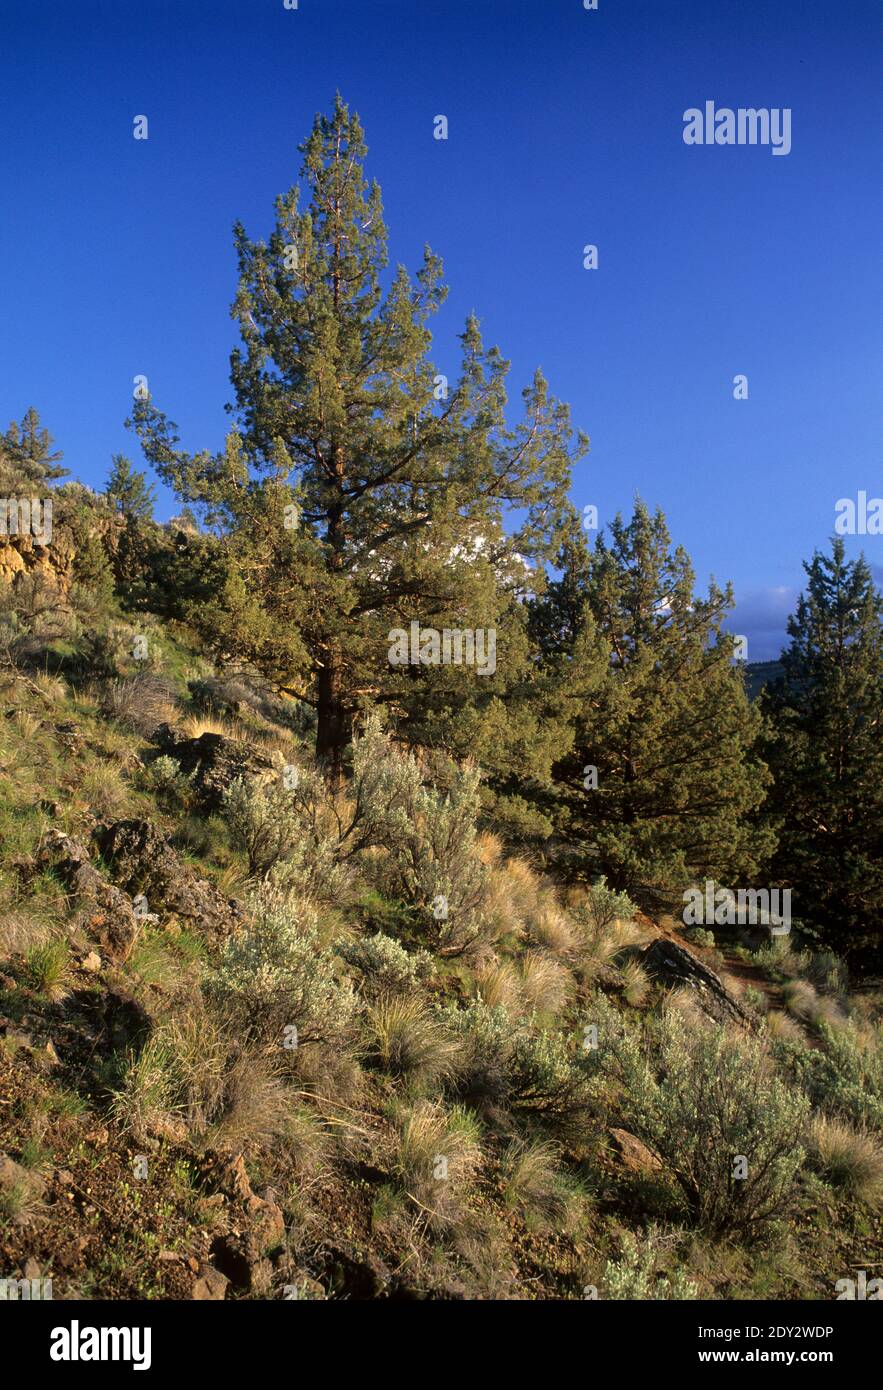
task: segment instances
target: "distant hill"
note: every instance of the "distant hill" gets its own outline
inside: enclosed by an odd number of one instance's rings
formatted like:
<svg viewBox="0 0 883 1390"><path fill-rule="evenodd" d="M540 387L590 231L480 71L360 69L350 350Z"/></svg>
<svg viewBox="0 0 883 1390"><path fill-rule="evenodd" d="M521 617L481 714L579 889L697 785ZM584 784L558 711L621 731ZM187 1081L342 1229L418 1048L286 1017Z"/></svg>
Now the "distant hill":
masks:
<svg viewBox="0 0 883 1390"><path fill-rule="evenodd" d="M754 700L758 697L762 688L782 675L783 669L780 661L775 660L763 662L746 663L746 686L750 699Z"/></svg>

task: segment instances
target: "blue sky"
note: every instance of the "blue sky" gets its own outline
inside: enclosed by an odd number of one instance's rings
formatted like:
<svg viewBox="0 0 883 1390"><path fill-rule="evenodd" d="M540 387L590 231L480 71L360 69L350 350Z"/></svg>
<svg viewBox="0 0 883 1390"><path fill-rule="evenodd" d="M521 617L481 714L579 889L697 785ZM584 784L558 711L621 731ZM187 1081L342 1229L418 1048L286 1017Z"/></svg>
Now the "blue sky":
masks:
<svg viewBox="0 0 883 1390"><path fill-rule="evenodd" d="M749 660L775 655L806 557L831 536L838 497L881 494L881 185L883 16L878 0L600 0L597 12L574 0L308 0L289 12L280 0L0 0L0 153L1 421L36 405L77 477L99 486L116 450L139 454L123 423L138 372L191 447L217 447L224 436L235 273L230 225L240 217L253 237L270 231L274 196L297 179L297 145L338 88L366 126L370 172L382 185L393 260L416 266L425 240L443 257L451 294L435 326L438 369L455 362L456 335L470 309L510 361L513 400L539 364L593 444L574 481L574 501L598 505L602 521L640 495L665 510L673 536L692 554L699 578L733 579L739 603L733 629L749 636ZM709 100L719 106L792 108L792 152L783 158L766 147L686 146L682 113ZM864 537L860 545L883 577L883 537ZM599 269L583 269L584 244L599 246ZM150 139L134 141L132 120L146 113ZM448 116L449 140L433 140L435 115ZM748 376L748 400L733 400L733 377Z"/></svg>

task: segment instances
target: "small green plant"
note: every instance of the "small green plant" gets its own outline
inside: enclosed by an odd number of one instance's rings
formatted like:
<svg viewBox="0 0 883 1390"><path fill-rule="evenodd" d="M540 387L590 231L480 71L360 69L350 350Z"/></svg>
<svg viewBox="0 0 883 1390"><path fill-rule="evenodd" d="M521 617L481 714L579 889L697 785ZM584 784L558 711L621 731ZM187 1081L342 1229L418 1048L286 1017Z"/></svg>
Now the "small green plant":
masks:
<svg viewBox="0 0 883 1390"><path fill-rule="evenodd" d="M25 954L22 977L27 986L51 1002L58 1002L67 996L71 975L69 946L67 940L57 939L33 947Z"/></svg>
<svg viewBox="0 0 883 1390"><path fill-rule="evenodd" d="M608 887L606 877L602 876L588 891L582 911L594 931L600 933L617 921L632 921L638 910L636 905L626 893L618 893Z"/></svg>
<svg viewBox="0 0 883 1390"><path fill-rule="evenodd" d="M658 1231L652 1227L640 1242L632 1233L624 1233L622 1239L622 1253L619 1260L607 1262L603 1276L606 1297L612 1300L659 1301L694 1300L698 1298L698 1287L680 1268L669 1275L659 1270L660 1259L664 1257L664 1244Z"/></svg>
<svg viewBox="0 0 883 1390"><path fill-rule="evenodd" d="M433 970L432 957L424 949L410 954L395 939L378 932L373 936L337 943L337 952L349 965L360 972L363 977L365 991L373 996L382 993L402 993L417 990L420 984Z"/></svg>

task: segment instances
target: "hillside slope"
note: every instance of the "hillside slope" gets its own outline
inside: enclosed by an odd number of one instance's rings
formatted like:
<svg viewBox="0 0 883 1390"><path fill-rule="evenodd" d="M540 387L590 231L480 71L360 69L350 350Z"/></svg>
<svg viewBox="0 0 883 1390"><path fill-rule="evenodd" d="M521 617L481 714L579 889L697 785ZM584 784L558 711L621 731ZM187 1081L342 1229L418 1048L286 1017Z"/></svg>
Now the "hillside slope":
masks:
<svg viewBox="0 0 883 1390"><path fill-rule="evenodd" d="M0 1263L9 1276L52 1278L54 1298L833 1298L833 1283L880 1252L883 1086L879 993L850 994L839 963L782 940L748 942L651 920L603 885L555 884L513 855L479 818L478 773L435 756L409 757L369 721L343 792L331 797L309 762L299 710L245 679L225 680L188 648L181 632L152 621L149 670L128 655L132 633L120 619L113 671L74 664L61 645L45 658L43 674L9 665L3 675L0 940ZM734 1156L747 1157L747 1176L734 1179Z"/></svg>

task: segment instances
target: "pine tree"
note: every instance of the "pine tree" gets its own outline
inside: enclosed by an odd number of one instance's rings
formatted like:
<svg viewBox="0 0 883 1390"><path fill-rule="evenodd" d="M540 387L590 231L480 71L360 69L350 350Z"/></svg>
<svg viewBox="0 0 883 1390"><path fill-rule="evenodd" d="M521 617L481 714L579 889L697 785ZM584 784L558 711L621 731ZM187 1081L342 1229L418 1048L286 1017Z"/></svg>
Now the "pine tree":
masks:
<svg viewBox="0 0 883 1390"><path fill-rule="evenodd" d="M857 961L879 959L883 921L883 601L863 558L847 563L843 539L835 537L830 557L817 552L806 566L807 585L788 624L790 643L782 655L783 676L764 691L762 704L769 723L766 757L775 776L768 809L778 819L779 845L771 870L794 890L793 912L841 953Z"/></svg>
<svg viewBox="0 0 883 1390"><path fill-rule="evenodd" d="M124 454L115 454L112 459L112 466L105 489L105 494L115 509L127 518L137 521L153 519L154 489L148 482L146 474L134 469L130 460Z"/></svg>
<svg viewBox="0 0 883 1390"><path fill-rule="evenodd" d="M567 408L552 398L540 373L523 393L523 423L509 428L504 413L507 364L496 349L485 349L474 315L462 332L459 375L449 383L431 360L429 321L445 299L441 263L428 247L414 281L400 265L385 291L386 239L379 188L364 177L365 144L359 122L338 97L330 116L319 116L301 149L309 206L301 213L298 187L276 199L276 225L268 243L250 241L241 225L234 229L241 277L233 312L244 340L231 356L234 425L220 454L182 452L174 426L149 400L137 402L133 418L147 457L184 500L203 507L203 520L224 538L229 574L211 619L219 649L256 665L285 689L316 705L318 752L336 779L359 703L384 703L413 723L415 736L464 739L480 705L497 749L504 745L508 687L530 679L521 598L539 583L539 563L552 552L554 530L566 514L571 461L585 448L581 435L574 443ZM417 620L424 628L501 626L506 642L493 681L460 667L395 666L389 660L390 632ZM518 525L507 535L503 520L516 511Z"/></svg>
<svg viewBox="0 0 883 1390"><path fill-rule="evenodd" d="M747 817L763 798L766 772L752 751L760 721L745 695L742 674L733 661L733 640L722 633L722 623L734 600L712 582L706 600L696 596L689 558L680 546L672 552L664 517L639 503L628 525L618 516L611 525L609 542L600 536L593 553L574 536L567 542L563 572L538 607L533 621L548 665L556 672L572 728L573 749L555 765L557 821L562 833L579 847L581 871L590 876L605 873L612 887L651 902L673 904L689 881L708 875L728 884L754 868L757 839Z"/></svg>
<svg viewBox="0 0 883 1390"><path fill-rule="evenodd" d="M6 432L0 436L0 487L4 496L14 496L46 491L50 482L68 476L68 470L60 466L61 451L53 452L54 441L48 431L41 427L38 411L31 406L26 412L20 425L13 421Z"/></svg>

